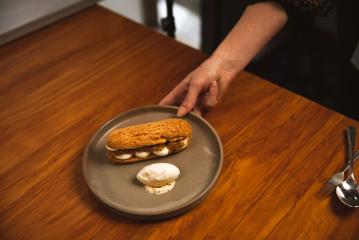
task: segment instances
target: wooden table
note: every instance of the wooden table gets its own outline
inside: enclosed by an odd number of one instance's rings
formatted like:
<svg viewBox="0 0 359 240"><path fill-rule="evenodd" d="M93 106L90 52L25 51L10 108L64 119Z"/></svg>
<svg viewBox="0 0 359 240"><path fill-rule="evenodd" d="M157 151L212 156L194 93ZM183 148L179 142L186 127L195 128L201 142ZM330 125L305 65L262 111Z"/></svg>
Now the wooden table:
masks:
<svg viewBox="0 0 359 240"><path fill-rule="evenodd" d="M248 73L242 72L221 103L207 115L206 119L214 126L223 141L224 151L224 164L218 183L205 201L189 212L173 219L156 222L140 222L121 217L110 211L92 195L83 178L81 166L82 152L89 139L103 123L120 113L135 107L156 103L186 75L207 57L199 52L99 7L92 7L4 46L0 47L0 154L0 239L236 239L359 239L359 210L343 207L334 196L324 197L317 194L325 181L344 164L345 156L345 147L343 131L349 124L359 127L359 123Z"/></svg>

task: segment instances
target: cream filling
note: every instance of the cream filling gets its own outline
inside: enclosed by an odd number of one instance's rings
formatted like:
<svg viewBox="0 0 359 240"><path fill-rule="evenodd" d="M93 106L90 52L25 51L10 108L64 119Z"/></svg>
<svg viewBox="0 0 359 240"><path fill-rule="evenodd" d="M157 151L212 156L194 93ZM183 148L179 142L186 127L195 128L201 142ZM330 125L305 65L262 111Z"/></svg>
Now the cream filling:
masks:
<svg viewBox="0 0 359 240"><path fill-rule="evenodd" d="M158 151L153 151L153 154L160 157L167 156L169 153L170 152L168 147L164 147L164 148ZM144 158L148 157L151 153L152 152L140 151L136 151L135 154L136 157L140 158ZM126 153L126 154L115 155L115 158L122 160L126 160L132 157L134 155L130 153ZM180 141L183 143L183 148L182 146L181 150L187 147L189 138L188 137ZM117 149L112 148L107 145L106 144L106 149L110 151L117 151Z"/></svg>
<svg viewBox="0 0 359 240"><path fill-rule="evenodd" d="M135 154L136 157L141 158L145 158L149 156L150 154L150 152L142 151L143 152L136 151Z"/></svg>
<svg viewBox="0 0 359 240"><path fill-rule="evenodd" d="M110 151L116 151L118 150L110 147L106 144L105 148Z"/></svg>
<svg viewBox="0 0 359 240"><path fill-rule="evenodd" d="M134 155L132 154L121 154L119 155L115 155L115 158L118 159L122 160L126 160L132 157Z"/></svg>
<svg viewBox="0 0 359 240"><path fill-rule="evenodd" d="M182 149L186 148L188 144L188 140L189 138L188 137L180 141L184 144L183 147L180 149Z"/></svg>
<svg viewBox="0 0 359 240"><path fill-rule="evenodd" d="M169 153L169 149L168 147L164 147L164 148L158 151L153 151L153 155L154 154L157 156L162 156L160 157L167 156Z"/></svg>

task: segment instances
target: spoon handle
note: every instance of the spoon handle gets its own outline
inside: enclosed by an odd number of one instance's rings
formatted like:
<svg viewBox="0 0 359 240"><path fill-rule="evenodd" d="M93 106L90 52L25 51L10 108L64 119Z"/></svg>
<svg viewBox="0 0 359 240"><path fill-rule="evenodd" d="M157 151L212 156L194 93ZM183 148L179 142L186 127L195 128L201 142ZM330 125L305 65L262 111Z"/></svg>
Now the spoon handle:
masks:
<svg viewBox="0 0 359 240"><path fill-rule="evenodd" d="M348 160L346 164L342 169L341 172L347 172L349 170L350 166L350 162ZM359 158L359 150L357 151L356 151L352 158L353 158L353 165Z"/></svg>
<svg viewBox="0 0 359 240"><path fill-rule="evenodd" d="M349 176L352 175L353 171L353 160L354 150L355 142L356 132L356 128L349 126L347 129L348 147L349 172Z"/></svg>

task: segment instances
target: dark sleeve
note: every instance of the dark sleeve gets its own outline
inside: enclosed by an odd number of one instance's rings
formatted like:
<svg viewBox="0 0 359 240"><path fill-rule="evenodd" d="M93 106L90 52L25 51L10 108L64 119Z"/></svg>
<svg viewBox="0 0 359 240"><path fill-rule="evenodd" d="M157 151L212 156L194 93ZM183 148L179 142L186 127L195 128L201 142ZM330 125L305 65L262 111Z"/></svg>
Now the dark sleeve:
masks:
<svg viewBox="0 0 359 240"><path fill-rule="evenodd" d="M310 12L316 15L319 15L324 16L329 14L334 8L335 4L334 0L272 0L272 2L275 2L281 5L285 9L304 11ZM267 0L251 0L248 2L253 3L264 2Z"/></svg>

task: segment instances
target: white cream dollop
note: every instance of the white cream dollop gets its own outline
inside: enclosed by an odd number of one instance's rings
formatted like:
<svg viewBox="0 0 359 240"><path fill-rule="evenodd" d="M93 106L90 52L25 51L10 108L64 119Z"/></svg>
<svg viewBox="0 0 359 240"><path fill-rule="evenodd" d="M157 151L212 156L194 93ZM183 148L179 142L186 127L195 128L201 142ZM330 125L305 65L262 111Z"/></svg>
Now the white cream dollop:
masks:
<svg viewBox="0 0 359 240"><path fill-rule="evenodd" d="M164 148L158 151L153 151L153 155L154 154L157 156L162 156L160 157L167 156L169 154L169 150L168 147L164 147Z"/></svg>
<svg viewBox="0 0 359 240"><path fill-rule="evenodd" d="M117 151L117 149L109 147L107 144L105 146L107 150L112 151Z"/></svg>
<svg viewBox="0 0 359 240"><path fill-rule="evenodd" d="M126 160L132 157L134 155L132 154L122 154L118 155L115 155L115 158L122 160Z"/></svg>
<svg viewBox="0 0 359 240"><path fill-rule="evenodd" d="M186 148L188 144L188 140L189 138L188 137L180 141L185 145L183 145L181 149L182 149Z"/></svg>
<svg viewBox="0 0 359 240"><path fill-rule="evenodd" d="M171 183L177 179L180 174L180 171L175 165L167 163L156 163L154 164L148 165L146 166L138 172L136 178L137 176L138 181L148 186L157 187L161 187L167 184Z"/></svg>
<svg viewBox="0 0 359 240"><path fill-rule="evenodd" d="M145 158L149 156L150 154L150 152L142 151L143 152L137 151L136 150L135 155L136 157L141 158Z"/></svg>

